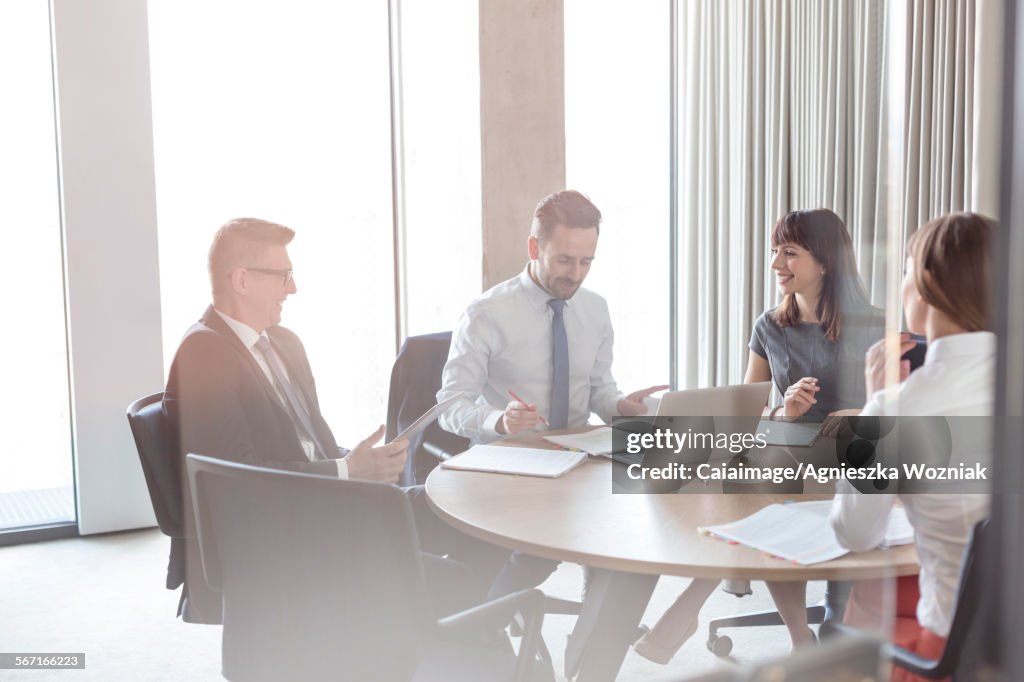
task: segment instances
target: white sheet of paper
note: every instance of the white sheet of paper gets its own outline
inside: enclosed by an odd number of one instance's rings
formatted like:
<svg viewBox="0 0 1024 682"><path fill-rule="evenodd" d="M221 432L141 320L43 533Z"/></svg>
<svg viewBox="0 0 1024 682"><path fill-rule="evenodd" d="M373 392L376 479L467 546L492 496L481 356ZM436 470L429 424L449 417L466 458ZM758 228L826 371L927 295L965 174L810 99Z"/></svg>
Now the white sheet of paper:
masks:
<svg viewBox="0 0 1024 682"><path fill-rule="evenodd" d="M581 450L593 455L604 455L612 453L613 443L613 429L607 426L603 426L587 432L575 434L544 436L545 440L567 448Z"/></svg>
<svg viewBox="0 0 1024 682"><path fill-rule="evenodd" d="M809 565L835 559L849 552L838 544L827 517L801 510L794 505L772 504L745 518L732 523L700 528L700 531L715 535L803 565Z"/></svg>

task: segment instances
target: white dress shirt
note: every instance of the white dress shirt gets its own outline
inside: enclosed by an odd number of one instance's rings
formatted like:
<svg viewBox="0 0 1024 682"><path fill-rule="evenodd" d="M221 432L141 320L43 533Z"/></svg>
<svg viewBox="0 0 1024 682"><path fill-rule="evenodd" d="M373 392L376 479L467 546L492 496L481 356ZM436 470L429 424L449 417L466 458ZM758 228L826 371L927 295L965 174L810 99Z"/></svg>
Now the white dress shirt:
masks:
<svg viewBox="0 0 1024 682"><path fill-rule="evenodd" d="M527 402L536 405L538 413L546 419L550 416L552 365L552 311L547 302L553 298L531 278L528 265L520 275L495 286L469 305L454 333L437 400L441 401L462 390L466 394L440 417L441 428L468 438L475 443L488 442L503 437L495 428L511 398L509 389ZM568 344L570 370L568 427L584 426L594 411L606 422L617 415L617 403L622 397L611 374L613 331L605 299L582 287L566 303L563 314Z"/></svg>
<svg viewBox="0 0 1024 682"><path fill-rule="evenodd" d="M924 364L897 387L898 402L886 403L885 390L870 396L862 414L868 416L988 416L993 414L996 338L991 332L973 332L942 337L929 344ZM898 495L914 528L920 566L920 599L917 606L917 619L921 626L943 637L948 635L954 611L963 553L974 525L989 514L990 496L986 494L923 493ZM885 536L888 516L897 496L885 494L861 494L846 481L839 481L830 520L840 544L854 551L866 551L879 545ZM991 443L975 443L975 447L991 449ZM962 459L970 459L970 453L960 452Z"/></svg>
<svg viewBox="0 0 1024 682"><path fill-rule="evenodd" d="M220 311L215 309L217 313L227 325L237 336L250 353L260 367L281 402L282 406L287 406L288 402L278 386L263 354L256 349L255 345L261 337L269 339L264 331L262 335L246 324L232 318ZM296 429L296 434L307 458L313 462L316 458L316 447L313 441L302 437ZM347 462L343 459L335 459L339 478L348 478ZM286 366L281 362L281 366L286 379L290 380Z"/></svg>

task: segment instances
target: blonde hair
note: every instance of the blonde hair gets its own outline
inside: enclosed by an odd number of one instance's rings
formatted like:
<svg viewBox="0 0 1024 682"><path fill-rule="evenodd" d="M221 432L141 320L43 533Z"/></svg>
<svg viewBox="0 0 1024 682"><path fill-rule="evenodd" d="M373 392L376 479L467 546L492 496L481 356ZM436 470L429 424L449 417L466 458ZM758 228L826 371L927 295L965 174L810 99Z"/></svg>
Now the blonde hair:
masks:
<svg viewBox="0 0 1024 682"><path fill-rule="evenodd" d="M237 218L222 225L215 234L208 254L208 268L214 297L227 287L227 276L238 267L254 265L250 262L263 249L269 246L285 246L291 242L295 234L294 230L279 224L255 218Z"/></svg>

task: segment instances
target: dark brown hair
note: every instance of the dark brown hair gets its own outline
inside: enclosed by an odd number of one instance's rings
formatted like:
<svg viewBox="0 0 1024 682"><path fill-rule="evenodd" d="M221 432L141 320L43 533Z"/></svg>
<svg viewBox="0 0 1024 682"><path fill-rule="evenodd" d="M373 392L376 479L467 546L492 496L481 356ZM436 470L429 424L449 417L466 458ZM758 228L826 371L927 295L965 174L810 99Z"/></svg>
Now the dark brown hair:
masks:
<svg viewBox="0 0 1024 682"><path fill-rule="evenodd" d="M913 263L916 287L926 303L945 313L954 323L968 331L991 330L992 270L991 240L994 224L991 219L975 213L955 213L942 216L927 223L912 235L908 243L907 252ZM925 273L931 275L926 281Z"/></svg>
<svg viewBox="0 0 1024 682"><path fill-rule="evenodd" d="M599 234L602 217L601 213L593 203L580 192L573 190L563 190L544 197L538 204L534 212L531 234L541 238L546 237L556 226L560 224L570 228L596 228Z"/></svg>
<svg viewBox="0 0 1024 682"><path fill-rule="evenodd" d="M833 212L826 208L791 212L781 217L772 230L771 241L773 248L792 243L808 250L825 269L821 287L821 293L815 313L825 337L834 343L841 334L843 315L850 313L853 307L864 308L870 305L855 263L851 239L843 221ZM782 327L795 326L801 317L795 295L788 294L774 311L774 320Z"/></svg>

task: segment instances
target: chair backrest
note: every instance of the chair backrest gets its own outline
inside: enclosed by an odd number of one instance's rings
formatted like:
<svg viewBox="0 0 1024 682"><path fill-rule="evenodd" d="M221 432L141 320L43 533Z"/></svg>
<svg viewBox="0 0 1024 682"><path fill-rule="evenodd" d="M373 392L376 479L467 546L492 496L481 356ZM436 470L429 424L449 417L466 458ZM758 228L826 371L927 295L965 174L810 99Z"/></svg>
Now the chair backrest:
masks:
<svg viewBox="0 0 1024 682"><path fill-rule="evenodd" d="M397 357L392 371L389 395L386 439L391 440L425 412L436 404L436 395L441 386L442 372L447 359L451 340L451 331L407 337ZM443 450L454 454L464 451L469 445L469 440L445 431L435 422L410 442L409 457L401 479L401 485L412 485L424 482L432 469L437 466L439 460L423 448L424 442L430 442Z"/></svg>
<svg viewBox="0 0 1024 682"><path fill-rule="evenodd" d="M189 454L187 464L203 565L208 585L223 593L223 674L230 679L407 679L415 668L418 639L429 620L422 568L410 505L405 495L395 486L255 467Z"/></svg>
<svg viewBox="0 0 1024 682"><path fill-rule="evenodd" d="M943 652L935 672L937 679L953 673L957 666L973 627L976 616L987 592L992 589L991 585L985 585L986 578L981 559L989 549L993 540L990 519L984 519L975 525L971 538L965 550L958 588L956 608Z"/></svg>
<svg viewBox="0 0 1024 682"><path fill-rule="evenodd" d="M134 438L153 508L159 527L164 534L174 538L184 538L180 463L175 435L167 426L167 421L162 406L163 393L159 392L141 398L130 404L127 410L127 418Z"/></svg>

